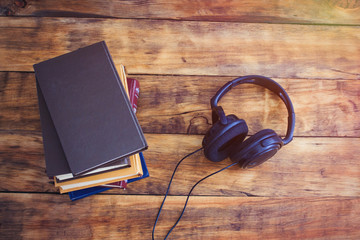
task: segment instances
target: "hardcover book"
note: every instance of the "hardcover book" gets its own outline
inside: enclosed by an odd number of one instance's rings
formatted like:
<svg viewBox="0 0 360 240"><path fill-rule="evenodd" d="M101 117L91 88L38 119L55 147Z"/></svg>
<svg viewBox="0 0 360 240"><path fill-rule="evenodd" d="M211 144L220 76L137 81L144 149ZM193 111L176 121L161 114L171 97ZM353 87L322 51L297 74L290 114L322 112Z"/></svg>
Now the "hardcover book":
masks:
<svg viewBox="0 0 360 240"><path fill-rule="evenodd" d="M37 84L38 95L38 99L40 115L44 147L46 167L46 172L48 176L52 178L55 176L71 176L70 178L74 177L67 162L66 158L54 125L51 118L50 114L47 108L46 103L42 94L41 90ZM125 167L130 167L130 162L128 158L123 158L110 164L104 168L102 167L95 169L94 173L99 172L107 171L111 168L112 169L117 169ZM92 174L91 171L86 174ZM82 175L77 175L80 177Z"/></svg>
<svg viewBox="0 0 360 240"><path fill-rule="evenodd" d="M111 187L107 187L107 184L104 185L88 188L71 192L69 192L69 196L72 201L73 201L89 196L114 188L113 184L108 185ZM129 183L133 182L149 177L149 173L147 167L144 157L142 153L139 153L141 159L141 163L143 172L143 175L140 177L134 178L127 180ZM126 187L126 182L124 181L120 181L116 187L125 189Z"/></svg>
<svg viewBox="0 0 360 240"><path fill-rule="evenodd" d="M45 154L48 175L57 175L65 173L58 170L69 168L75 176L135 154L146 149L147 145L144 135L133 111L126 92L113 63L105 42L100 42L81 49L34 65L39 95L39 106L41 101L45 110L40 108L41 120L43 120L43 115L47 115L52 124L42 124ZM55 135L58 139L57 144L47 144L48 139L54 139ZM58 159L61 151L66 160ZM58 164L52 168L52 164Z"/></svg>
<svg viewBox="0 0 360 240"><path fill-rule="evenodd" d="M98 174L84 177L70 180L63 182L58 182L56 178L54 179L55 183L55 187L59 187L61 193L65 193L73 191L101 185L132 178L141 177L143 173L140 156L139 157L139 153L129 157L131 163L131 167Z"/></svg>

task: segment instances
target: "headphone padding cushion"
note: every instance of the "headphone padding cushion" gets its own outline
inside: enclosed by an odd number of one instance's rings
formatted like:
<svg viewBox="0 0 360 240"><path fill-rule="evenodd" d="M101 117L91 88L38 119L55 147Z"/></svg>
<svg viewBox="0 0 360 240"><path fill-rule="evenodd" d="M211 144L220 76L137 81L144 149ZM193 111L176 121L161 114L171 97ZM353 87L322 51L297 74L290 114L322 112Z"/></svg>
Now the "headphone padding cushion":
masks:
<svg viewBox="0 0 360 240"><path fill-rule="evenodd" d="M224 125L219 121L215 123L212 127L206 134L203 141L204 153L207 158L212 161L217 162L221 161L229 156L231 149L235 144L244 140L248 132L248 128L245 121L241 119L239 119L234 115L227 116L228 123Z"/></svg>
<svg viewBox="0 0 360 240"><path fill-rule="evenodd" d="M280 149L282 145L282 141L280 137L276 134L274 130L270 129L265 129L258 132L244 141L243 143L236 148L232 148L232 150L230 154L230 157L232 161L239 161L242 167L246 167L247 162L252 156L256 156L259 152L260 154L262 150L268 146L263 146L262 141L269 139L271 139L270 145L271 144L275 144L276 147L278 144L278 149Z"/></svg>

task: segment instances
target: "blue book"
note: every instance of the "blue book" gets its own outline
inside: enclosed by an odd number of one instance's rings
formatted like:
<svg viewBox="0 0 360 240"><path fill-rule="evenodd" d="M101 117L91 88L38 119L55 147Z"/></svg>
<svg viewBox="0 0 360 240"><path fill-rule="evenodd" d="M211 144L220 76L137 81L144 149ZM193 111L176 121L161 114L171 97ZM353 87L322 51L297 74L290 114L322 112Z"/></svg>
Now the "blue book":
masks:
<svg viewBox="0 0 360 240"><path fill-rule="evenodd" d="M72 201L73 201L84 198L85 197L111 189L112 188L105 187L95 186L97 187L93 187L79 190L71 192L69 192L69 196Z"/></svg>
<svg viewBox="0 0 360 240"><path fill-rule="evenodd" d="M79 190L71 192L69 192L69 196L72 201L73 201L102 192L108 190L112 188L107 187L95 186L97 187L93 187ZM128 180L127 183L135 182L136 181L149 177L149 172L143 155L141 152L139 153L140 157L142 166L143 174L141 177L139 177L131 179Z"/></svg>

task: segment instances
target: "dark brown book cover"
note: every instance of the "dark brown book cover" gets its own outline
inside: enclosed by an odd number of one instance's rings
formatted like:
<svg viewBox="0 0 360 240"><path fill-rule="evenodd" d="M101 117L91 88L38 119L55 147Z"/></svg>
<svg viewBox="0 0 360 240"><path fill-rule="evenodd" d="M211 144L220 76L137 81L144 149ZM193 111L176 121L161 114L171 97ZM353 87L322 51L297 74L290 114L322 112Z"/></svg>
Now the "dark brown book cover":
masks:
<svg viewBox="0 0 360 240"><path fill-rule="evenodd" d="M132 109L128 98L107 48L105 42L100 42L81 49L34 65L39 90L42 96L65 156L72 173L77 175L147 149L147 144L140 126Z"/></svg>
<svg viewBox="0 0 360 240"><path fill-rule="evenodd" d="M52 178L55 176L72 173L68 164L58 136L55 127L53 123L45 101L40 88L37 81L36 82L37 89L38 95L38 100L40 115L42 131L44 148L46 167L46 172L48 176ZM117 169L131 166L128 158L123 158L108 164L111 166L115 166ZM104 168L102 171L106 171ZM80 177L82 175L77 175Z"/></svg>

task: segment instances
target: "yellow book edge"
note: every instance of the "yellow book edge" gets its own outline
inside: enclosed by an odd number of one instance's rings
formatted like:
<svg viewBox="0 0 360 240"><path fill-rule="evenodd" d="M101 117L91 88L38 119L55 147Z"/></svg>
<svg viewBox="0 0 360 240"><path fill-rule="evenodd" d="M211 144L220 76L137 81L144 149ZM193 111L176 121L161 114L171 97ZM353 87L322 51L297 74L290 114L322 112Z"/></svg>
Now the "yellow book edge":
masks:
<svg viewBox="0 0 360 240"><path fill-rule="evenodd" d="M131 167L129 168L121 169L113 171L82 178L68 181L64 182L57 182L55 177L54 179L55 183L55 187L59 188L61 194L64 193L101 185L133 178L137 177L141 177L143 174L141 163L141 160L139 154L134 155L130 156Z"/></svg>
<svg viewBox="0 0 360 240"><path fill-rule="evenodd" d="M120 69L119 74L120 72L119 76L124 88L126 92L128 97L129 97L129 92L127 83L127 79L125 70L125 66L124 65L120 65Z"/></svg>

